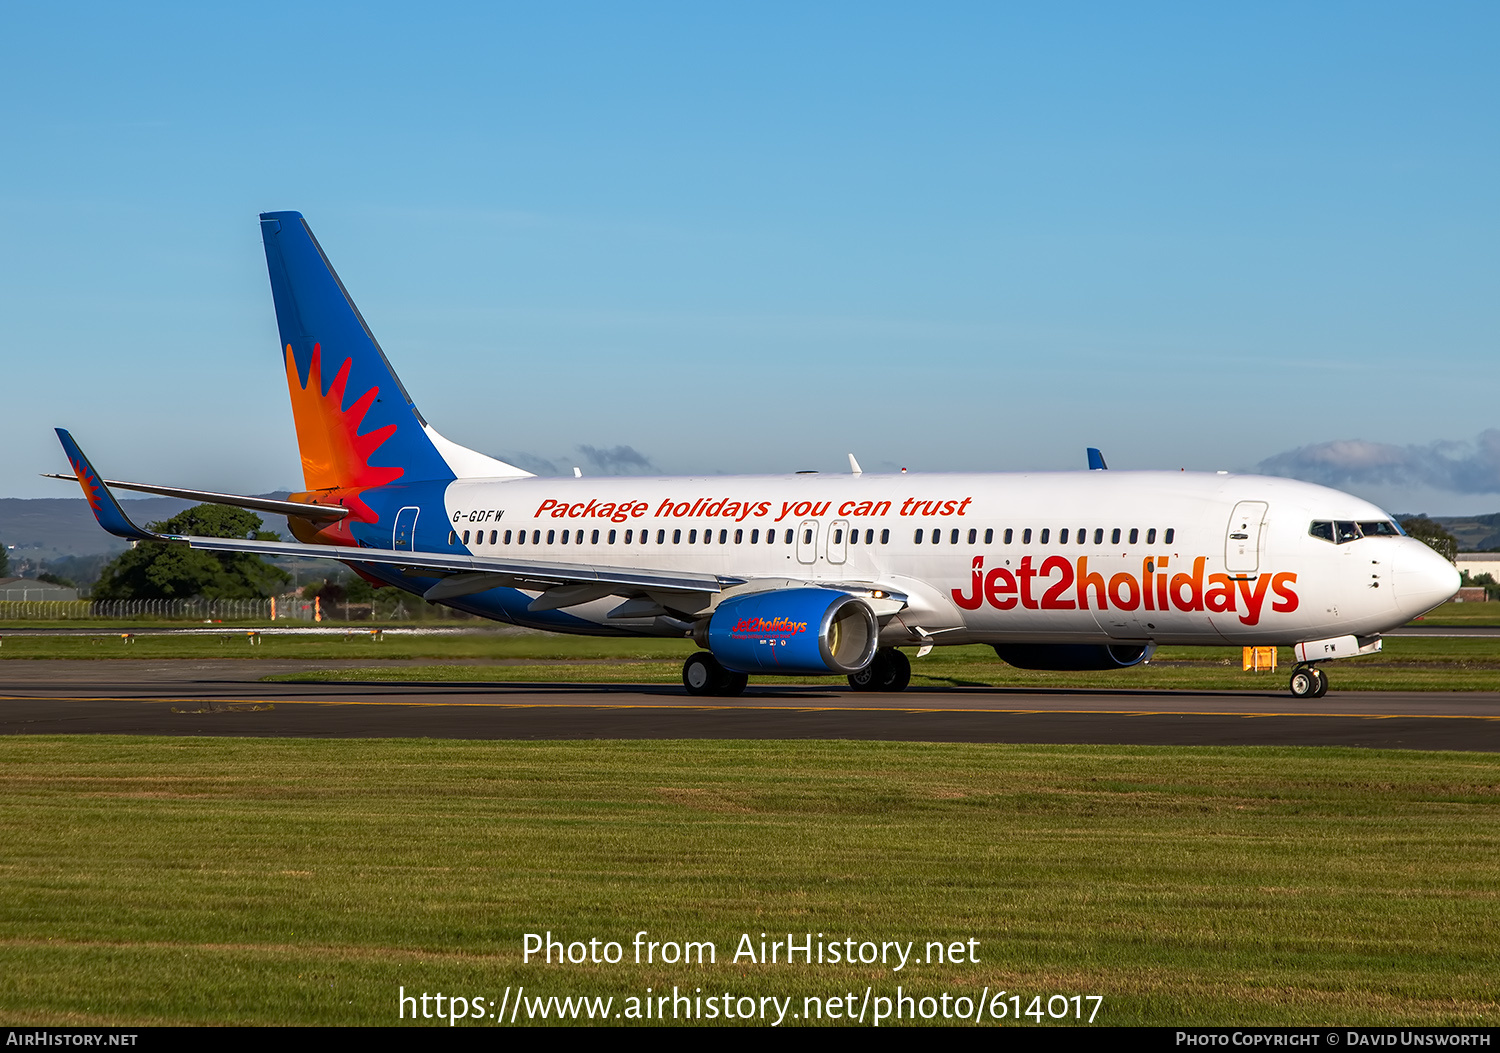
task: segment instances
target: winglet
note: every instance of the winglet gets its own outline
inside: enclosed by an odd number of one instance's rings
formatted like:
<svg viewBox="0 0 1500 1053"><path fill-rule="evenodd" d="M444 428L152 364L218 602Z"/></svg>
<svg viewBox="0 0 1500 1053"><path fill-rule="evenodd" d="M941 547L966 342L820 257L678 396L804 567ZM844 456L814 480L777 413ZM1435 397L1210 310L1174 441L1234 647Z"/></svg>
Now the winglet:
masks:
<svg viewBox="0 0 1500 1053"><path fill-rule="evenodd" d="M101 526L111 534L133 540L161 540L161 536L140 529L127 517L114 497L87 459L81 449L66 430L59 428L56 432L62 444L91 509Z"/></svg>
<svg viewBox="0 0 1500 1053"><path fill-rule="evenodd" d="M1107 465L1100 450L1096 448L1087 448L1088 466L1089 470L1107 470Z"/></svg>

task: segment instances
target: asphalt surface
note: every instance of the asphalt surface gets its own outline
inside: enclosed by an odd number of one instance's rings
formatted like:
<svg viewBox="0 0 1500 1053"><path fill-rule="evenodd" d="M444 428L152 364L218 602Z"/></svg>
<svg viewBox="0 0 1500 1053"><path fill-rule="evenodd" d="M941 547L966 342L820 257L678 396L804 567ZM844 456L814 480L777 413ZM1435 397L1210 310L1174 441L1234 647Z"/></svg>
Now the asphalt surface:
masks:
<svg viewBox="0 0 1500 1053"><path fill-rule="evenodd" d="M675 686L484 683L263 683L263 676L362 663L222 660L212 662L40 661L12 660L0 664L0 734L139 734L346 738L411 737L538 740L547 739L839 738L873 740L1171 745L1314 745L1500 752L1500 692L1337 692L1316 700L1292 700L1279 675L1261 692L951 689L860 695L831 680L828 688L755 687L734 699L693 698Z"/></svg>

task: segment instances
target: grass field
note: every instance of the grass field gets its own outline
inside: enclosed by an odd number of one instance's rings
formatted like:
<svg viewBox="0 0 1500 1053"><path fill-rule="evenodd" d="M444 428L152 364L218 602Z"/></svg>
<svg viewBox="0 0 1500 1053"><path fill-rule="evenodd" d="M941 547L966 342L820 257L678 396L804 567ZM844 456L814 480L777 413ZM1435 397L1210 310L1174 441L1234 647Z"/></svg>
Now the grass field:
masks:
<svg viewBox="0 0 1500 1053"><path fill-rule="evenodd" d="M795 999L811 995L980 994L1104 996L1098 1024L1494 1024L1500 937L1500 757L1326 749L1191 749L816 742L641 742L516 744L420 741L174 740L71 737L0 739L0 1015L7 1024L396 1023L398 988L499 1001L509 986L538 995L640 996L647 987ZM975 941L979 963L907 967L730 963L741 934L813 933L837 940ZM716 966L522 964L522 934L549 930L562 939L630 942L639 929L662 941L713 940Z"/></svg>
<svg viewBox="0 0 1500 1053"><path fill-rule="evenodd" d="M697 648L687 640L631 639L567 636L510 630L449 635L387 635L379 643L367 633L262 636L253 646L246 635L140 635L127 642L120 636L7 636L0 629L0 655L7 659L289 659L362 663L357 668L309 669L280 679L535 682L679 683L682 661ZM913 663L913 686L919 688L988 686L1054 688L1258 690L1281 693L1294 661L1290 648L1280 649L1278 673L1254 674L1242 671L1240 648L1161 648L1149 664L1129 669L1090 673L1038 672L1012 669L985 646L939 648ZM1399 638L1387 638L1383 654L1326 665L1335 690L1500 690L1500 638ZM755 684L842 684L842 678L756 678ZM416 660L422 665L395 665Z"/></svg>

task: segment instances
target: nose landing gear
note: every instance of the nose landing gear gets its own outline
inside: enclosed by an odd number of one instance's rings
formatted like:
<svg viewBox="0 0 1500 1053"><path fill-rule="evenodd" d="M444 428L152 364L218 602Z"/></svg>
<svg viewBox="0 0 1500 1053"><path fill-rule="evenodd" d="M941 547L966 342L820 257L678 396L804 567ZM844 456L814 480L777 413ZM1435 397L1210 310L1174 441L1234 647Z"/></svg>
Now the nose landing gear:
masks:
<svg viewBox="0 0 1500 1053"><path fill-rule="evenodd" d="M1328 678L1322 670L1312 665L1299 665L1294 670L1290 680L1289 688L1293 697L1300 699L1319 698L1326 694L1328 687Z"/></svg>

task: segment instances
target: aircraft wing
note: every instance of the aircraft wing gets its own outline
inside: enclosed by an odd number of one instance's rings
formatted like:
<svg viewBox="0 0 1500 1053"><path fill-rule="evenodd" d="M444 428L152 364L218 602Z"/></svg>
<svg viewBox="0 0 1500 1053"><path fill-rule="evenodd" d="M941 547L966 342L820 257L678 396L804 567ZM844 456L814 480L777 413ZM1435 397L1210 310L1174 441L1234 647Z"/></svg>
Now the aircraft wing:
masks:
<svg viewBox="0 0 1500 1053"><path fill-rule="evenodd" d="M420 576L453 577L429 590L429 598L438 599L505 586L544 591L563 586L593 586L577 593L660 590L675 592L717 593L742 583L742 579L706 574L472 556L466 553L439 553L361 547L357 548L184 535L165 535L145 530L131 521L66 429L56 430L91 508L104 530L130 540L178 543L206 551L246 552L267 556L286 556L329 559L402 568Z"/></svg>

